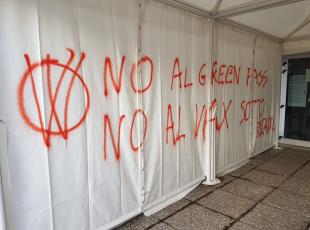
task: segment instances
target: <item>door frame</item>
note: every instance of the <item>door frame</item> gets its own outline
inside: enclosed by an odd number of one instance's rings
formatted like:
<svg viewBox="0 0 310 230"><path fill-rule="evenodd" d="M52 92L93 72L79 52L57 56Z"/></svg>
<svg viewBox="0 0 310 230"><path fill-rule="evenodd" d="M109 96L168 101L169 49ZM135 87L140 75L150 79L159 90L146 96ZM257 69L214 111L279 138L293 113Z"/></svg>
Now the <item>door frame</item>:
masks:
<svg viewBox="0 0 310 230"><path fill-rule="evenodd" d="M289 59L306 58L310 58L310 53L304 53L300 54L291 55L283 56L282 59L282 64L281 81L281 85L280 104L279 125L279 143L291 145L293 145L305 147L310 147L310 141L304 141L300 140L290 139L284 137L285 127L286 104L287 89L288 71L288 63Z"/></svg>

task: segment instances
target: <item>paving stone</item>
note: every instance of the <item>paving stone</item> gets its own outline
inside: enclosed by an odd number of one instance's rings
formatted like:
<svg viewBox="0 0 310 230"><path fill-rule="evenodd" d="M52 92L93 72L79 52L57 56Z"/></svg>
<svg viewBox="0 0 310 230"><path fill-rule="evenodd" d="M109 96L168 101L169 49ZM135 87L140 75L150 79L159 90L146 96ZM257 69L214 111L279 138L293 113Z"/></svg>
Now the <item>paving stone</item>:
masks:
<svg viewBox="0 0 310 230"><path fill-rule="evenodd" d="M269 150L267 151L257 155L250 159L253 160L251 159L265 161L269 160L274 157L282 151L284 150L278 151L280 150Z"/></svg>
<svg viewBox="0 0 310 230"><path fill-rule="evenodd" d="M266 185L275 187L279 185L284 181L286 177L281 175L274 174L267 172L259 170L254 169L242 176L242 178L255 182L260 183Z"/></svg>
<svg viewBox="0 0 310 230"><path fill-rule="evenodd" d="M254 168L255 167L251 165L247 165L247 164L243 166L228 174L235 177L239 177L246 173Z"/></svg>
<svg viewBox="0 0 310 230"><path fill-rule="evenodd" d="M191 192L188 195L187 194L185 198L189 200L194 201L204 196L208 193L215 190L217 188L213 186L209 186L201 184L198 186Z"/></svg>
<svg viewBox="0 0 310 230"><path fill-rule="evenodd" d="M310 162L306 164L301 170L301 171L305 170L304 171L310 172Z"/></svg>
<svg viewBox="0 0 310 230"><path fill-rule="evenodd" d="M287 150L279 154L277 157L284 159L288 159L294 161L301 161L305 162L310 160L310 152L301 150L297 150L295 149L293 150Z"/></svg>
<svg viewBox="0 0 310 230"><path fill-rule="evenodd" d="M243 197L227 192L219 190L216 190L216 191L205 197L199 200L198 203L213 210L217 211L233 218L237 218L254 206L256 202L252 200Z"/></svg>
<svg viewBox="0 0 310 230"><path fill-rule="evenodd" d="M233 225L233 226L228 229L231 230L258 230L260 229L256 228L253 226L243 223L239 221L238 222Z"/></svg>
<svg viewBox="0 0 310 230"><path fill-rule="evenodd" d="M248 213L242 218L241 217L241 222L247 223L260 229L269 230L297 230L306 229L307 225L309 224L310 218L300 215L294 212L291 212L274 207L264 204L258 204L255 208Z"/></svg>
<svg viewBox="0 0 310 230"><path fill-rule="evenodd" d="M278 157L274 158L259 166L257 169L269 172L276 174L282 175L288 177L301 167L305 162L304 160L297 160L293 161L289 159L284 158L280 158L277 156Z"/></svg>
<svg viewBox="0 0 310 230"><path fill-rule="evenodd" d="M237 179L226 185L221 188L222 190L236 194L247 198L259 201L269 193L271 192L273 188L263 185L259 184L249 181L241 179Z"/></svg>
<svg viewBox="0 0 310 230"><path fill-rule="evenodd" d="M301 179L298 180L293 177L291 177L282 184L279 188L283 189L284 190L294 192L299 194L302 195L310 197L310 177Z"/></svg>
<svg viewBox="0 0 310 230"><path fill-rule="evenodd" d="M176 212L184 207L190 203L191 202L185 199L182 199L178 201L157 212L152 215L152 217L154 217L158 219L163 219L172 214Z"/></svg>
<svg viewBox="0 0 310 230"><path fill-rule="evenodd" d="M175 228L171 227L165 223L164 222L160 222L162 223L157 224L151 228L149 229L156 230L175 230L173 229Z"/></svg>
<svg viewBox="0 0 310 230"><path fill-rule="evenodd" d="M310 197L310 164L309 162L306 166L301 169L295 174L284 182L284 183L280 185L280 188L284 190L294 192L299 194L302 195Z"/></svg>
<svg viewBox="0 0 310 230"><path fill-rule="evenodd" d="M221 187L226 184L230 182L236 178L234 177L229 175L225 175L225 176L218 178L222 181L218 184L217 184L213 186L217 188Z"/></svg>
<svg viewBox="0 0 310 230"><path fill-rule="evenodd" d="M252 166L254 168L258 166L259 165L260 165L265 162L264 160L260 159L250 159L250 161L245 165Z"/></svg>
<svg viewBox="0 0 310 230"><path fill-rule="evenodd" d="M172 216L166 219L165 222L169 223L172 226L178 229L183 229L190 230L188 229L203 230L209 230L207 229L218 230L223 229L228 226L229 226L232 221L232 219L208 209L198 205L194 204L184 209Z"/></svg>
<svg viewBox="0 0 310 230"><path fill-rule="evenodd" d="M281 152L286 151L288 148L284 146L283 148L283 146L281 147L280 145L281 149L277 149L273 148L267 151L269 151L273 153L277 153L277 154Z"/></svg>
<svg viewBox="0 0 310 230"><path fill-rule="evenodd" d="M310 162L296 172L293 176L294 176L294 178L298 179L302 179L306 177L310 177Z"/></svg>
<svg viewBox="0 0 310 230"><path fill-rule="evenodd" d="M302 196L303 195L298 195L294 193L285 191L278 189L277 189L268 196L263 202L264 203L280 208L290 211L295 211L299 213L308 217L310 217L310 197Z"/></svg>
<svg viewBox="0 0 310 230"><path fill-rule="evenodd" d="M133 219L121 226L115 229L120 230L130 229L133 230L141 230L149 227L153 225L159 221L155 218L150 216L151 217L147 217L143 215L141 215Z"/></svg>

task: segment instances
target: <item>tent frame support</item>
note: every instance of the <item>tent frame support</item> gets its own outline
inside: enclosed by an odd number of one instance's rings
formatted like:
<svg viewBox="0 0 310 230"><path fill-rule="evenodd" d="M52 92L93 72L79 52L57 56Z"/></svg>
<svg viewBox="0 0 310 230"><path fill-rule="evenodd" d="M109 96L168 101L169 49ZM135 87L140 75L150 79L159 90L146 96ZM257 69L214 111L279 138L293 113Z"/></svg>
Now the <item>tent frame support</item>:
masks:
<svg viewBox="0 0 310 230"><path fill-rule="evenodd" d="M248 3L237 5L239 6L234 6L224 10L218 12L214 17L215 18L226 18L240 15L244 14L272 8L286 5L302 1L306 1L304 0L266 0L262 1L252 1Z"/></svg>
<svg viewBox="0 0 310 230"><path fill-rule="evenodd" d="M215 19L215 21L238 28L245 31L280 42L287 41L296 41L300 40L309 39L310 35L305 35L292 38L291 36L309 23L310 23L310 15L296 27L287 35L285 37L281 38L275 36L257 29L232 20L227 18L231 17L236 16L248 13L255 12L262 10L286 5L303 1L306 0L273 0L253 1L236 6L231 7L227 9L219 11L220 5L222 4L222 0L217 0L211 12L209 12L197 6L187 2L183 0L153 0L161 3L202 17L208 19Z"/></svg>
<svg viewBox="0 0 310 230"><path fill-rule="evenodd" d="M229 19L219 18L215 17L220 13L213 15L209 12L201 8L186 2L183 0L154 0L154 1L185 11L204 18L209 19L207 20L215 19L215 21L221 22L225 24L233 26L242 30L245 31L264 37L274 40L278 42L282 42L282 39L280 38L264 32L255 28L244 25L245 24L235 22ZM300 1L305 1L303 0L286 0L284 1L282 0L280 1L282 5L286 3L287 4ZM213 10L216 9L216 5L219 4L218 7L219 7L222 1L218 0ZM279 2L279 0L269 0L266 2ZM246 4L249 5L251 4Z"/></svg>
<svg viewBox="0 0 310 230"><path fill-rule="evenodd" d="M213 8L211 12L213 14L211 15L215 15L218 11L222 2L222 0L217 0L217 1Z"/></svg>
<svg viewBox="0 0 310 230"><path fill-rule="evenodd" d="M262 31L258 30L254 28L232 20L224 19L218 19L217 22L234 27L247 32L252 33L259 36L268 38L278 42L282 42L282 39L281 39L277 37Z"/></svg>
<svg viewBox="0 0 310 230"><path fill-rule="evenodd" d="M204 18L211 19L212 17L211 13L201 8L189 3L182 0L154 0L161 3L178 9L183 10L190 13L200 16Z"/></svg>
<svg viewBox="0 0 310 230"><path fill-rule="evenodd" d="M287 40L289 38L294 34L304 27L308 24L310 23L310 14L298 25L289 33L283 38L283 40Z"/></svg>
<svg viewBox="0 0 310 230"><path fill-rule="evenodd" d="M305 35L293 37L286 38L284 41L287 42L297 41L306 40L310 39L310 33L309 35Z"/></svg>
<svg viewBox="0 0 310 230"><path fill-rule="evenodd" d="M216 164L215 160L216 156L215 147L215 125L214 123L209 126L210 135L209 139L210 143L208 154L206 156L206 162L205 160L206 168L206 178L204 182L202 183L205 185L215 185L220 183L221 181L217 178L216 177ZM210 43L211 47L211 63L213 63L217 58L216 48L217 44L216 34L215 27L215 20L211 18L211 39ZM214 99L215 93L215 86L213 83L211 87L210 97ZM217 106L214 111L214 113L212 117L214 117L217 112Z"/></svg>

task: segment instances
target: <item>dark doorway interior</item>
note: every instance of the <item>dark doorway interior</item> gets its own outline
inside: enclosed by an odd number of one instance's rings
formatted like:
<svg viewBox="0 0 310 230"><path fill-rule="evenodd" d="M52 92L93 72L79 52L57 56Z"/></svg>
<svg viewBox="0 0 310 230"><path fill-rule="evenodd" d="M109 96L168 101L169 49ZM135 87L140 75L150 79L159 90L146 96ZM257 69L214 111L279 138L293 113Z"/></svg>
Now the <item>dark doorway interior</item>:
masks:
<svg viewBox="0 0 310 230"><path fill-rule="evenodd" d="M287 94L286 101L285 130L284 137L290 139L301 140L306 141L310 141L310 58L298 58L296 59L289 59L288 64L288 71Z"/></svg>

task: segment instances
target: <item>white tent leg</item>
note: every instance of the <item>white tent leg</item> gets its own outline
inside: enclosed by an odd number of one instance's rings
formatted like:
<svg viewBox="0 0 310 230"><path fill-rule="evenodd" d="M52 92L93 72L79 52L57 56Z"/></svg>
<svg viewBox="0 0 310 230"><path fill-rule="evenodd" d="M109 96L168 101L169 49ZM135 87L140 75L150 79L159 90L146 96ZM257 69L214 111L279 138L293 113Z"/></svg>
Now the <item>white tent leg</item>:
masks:
<svg viewBox="0 0 310 230"><path fill-rule="evenodd" d="M215 133L214 129L212 129L211 134L211 148L208 155L206 161L207 165L207 171L206 180L202 183L205 185L213 185L218 184L221 182L217 177L216 179L215 162Z"/></svg>
<svg viewBox="0 0 310 230"><path fill-rule="evenodd" d="M282 150L283 148L278 146L277 144L273 149L278 150Z"/></svg>
<svg viewBox="0 0 310 230"><path fill-rule="evenodd" d="M215 152L214 134L214 130L212 130L211 138L210 138L212 141L211 147L211 151L209 151L209 153L207 157L207 171L206 180L202 183L205 185L213 185L217 184L221 182L217 177L216 179L215 162Z"/></svg>
<svg viewBox="0 0 310 230"><path fill-rule="evenodd" d="M210 142L210 148L207 155L206 160L206 179L203 183L203 184L208 185L214 185L220 183L220 180L216 178L216 173L215 169L216 165L215 160L215 128L214 124L211 124L209 130L210 134L209 138ZM211 18L211 62L212 64L215 59L216 61L216 39L215 20ZM213 84L211 92L212 90L211 98L215 98L215 88ZM217 111L216 107L214 111L213 117L215 117Z"/></svg>

